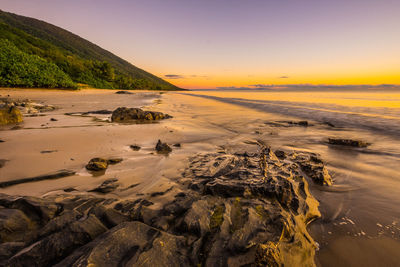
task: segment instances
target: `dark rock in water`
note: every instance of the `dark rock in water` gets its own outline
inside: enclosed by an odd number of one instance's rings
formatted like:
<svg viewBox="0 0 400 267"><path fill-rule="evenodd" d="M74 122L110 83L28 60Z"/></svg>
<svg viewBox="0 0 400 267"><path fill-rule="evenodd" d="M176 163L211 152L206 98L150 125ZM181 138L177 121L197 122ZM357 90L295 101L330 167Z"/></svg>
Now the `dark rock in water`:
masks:
<svg viewBox="0 0 400 267"><path fill-rule="evenodd" d="M12 180L8 181L0 182L0 188L4 188L10 186L24 183L40 181L45 180L49 180L67 177L70 176L75 175L76 171L65 170L61 170L59 171L54 173L27 178L17 179Z"/></svg>
<svg viewBox="0 0 400 267"><path fill-rule="evenodd" d="M333 123L329 122L328 123L327 121L323 123L329 126L334 128L335 127L336 127Z"/></svg>
<svg viewBox="0 0 400 267"><path fill-rule="evenodd" d="M309 125L308 122L309 121L300 121L296 123L301 126L305 126L305 127Z"/></svg>
<svg viewBox="0 0 400 267"><path fill-rule="evenodd" d="M172 146L177 147L179 147L180 149L181 145L180 143L177 143Z"/></svg>
<svg viewBox="0 0 400 267"><path fill-rule="evenodd" d="M319 185L324 185L329 186L333 184L332 178L329 173L321 158L315 154L309 153L300 152L298 153L292 153L290 156L292 160L298 164L301 169L307 176L313 180L313 182Z"/></svg>
<svg viewBox="0 0 400 267"><path fill-rule="evenodd" d="M126 91L118 91L114 94L134 94L132 92Z"/></svg>
<svg viewBox="0 0 400 267"><path fill-rule="evenodd" d="M111 118L111 122L127 122L135 120L149 121L167 119L172 117L170 115L159 112L147 111L145 111L139 108L132 108L120 107L113 111Z"/></svg>
<svg viewBox="0 0 400 267"><path fill-rule="evenodd" d="M86 165L86 169L92 171L102 171L107 169L108 167L108 160L101 158L94 158L89 161L90 162Z"/></svg>
<svg viewBox="0 0 400 267"><path fill-rule="evenodd" d="M118 182L118 179L114 178L106 180L100 185L100 186L94 189L90 190L90 192L108 193L109 193L115 190L119 185L117 182Z"/></svg>
<svg viewBox="0 0 400 267"><path fill-rule="evenodd" d="M53 118L51 118L50 121L59 121L57 119Z"/></svg>
<svg viewBox="0 0 400 267"><path fill-rule="evenodd" d="M363 148L368 146L371 144L363 141L348 139L343 139L329 138L328 141L329 144L336 145L348 146L355 147Z"/></svg>
<svg viewBox="0 0 400 267"><path fill-rule="evenodd" d="M21 112L16 106L4 105L5 106L0 106L0 125L4 125L9 124L19 123L23 121L23 117Z"/></svg>
<svg viewBox="0 0 400 267"><path fill-rule="evenodd" d="M166 143L161 142L161 140L158 140L158 141L155 148L157 152L158 153L163 154L167 154L171 152L172 152L172 148Z"/></svg>
<svg viewBox="0 0 400 267"><path fill-rule="evenodd" d="M140 146L136 145L130 145L130 148L135 151L138 151L142 148Z"/></svg>

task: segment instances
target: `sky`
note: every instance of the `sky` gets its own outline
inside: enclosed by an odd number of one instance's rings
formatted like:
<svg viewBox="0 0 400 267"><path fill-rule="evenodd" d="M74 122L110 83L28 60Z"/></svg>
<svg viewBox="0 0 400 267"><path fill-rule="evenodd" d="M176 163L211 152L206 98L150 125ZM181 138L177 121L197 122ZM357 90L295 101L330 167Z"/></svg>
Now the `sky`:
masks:
<svg viewBox="0 0 400 267"><path fill-rule="evenodd" d="M110 51L135 65L184 88L211 88L242 87L259 88L265 86L308 84L319 85L400 84L400 0L189 0L8 0L0 0L0 6L2 10L43 20L68 30Z"/></svg>

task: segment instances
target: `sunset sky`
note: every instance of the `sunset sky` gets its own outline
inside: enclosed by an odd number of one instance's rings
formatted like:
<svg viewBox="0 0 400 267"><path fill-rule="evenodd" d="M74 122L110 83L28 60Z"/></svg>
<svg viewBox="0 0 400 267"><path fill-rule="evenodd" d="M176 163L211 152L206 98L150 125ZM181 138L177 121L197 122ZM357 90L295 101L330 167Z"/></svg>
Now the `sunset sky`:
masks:
<svg viewBox="0 0 400 267"><path fill-rule="evenodd" d="M1 0L0 9L11 12L40 19L64 28L91 41L125 59L133 64L184 88L247 87L276 84L400 84L400 0L209 0L7 0Z"/></svg>

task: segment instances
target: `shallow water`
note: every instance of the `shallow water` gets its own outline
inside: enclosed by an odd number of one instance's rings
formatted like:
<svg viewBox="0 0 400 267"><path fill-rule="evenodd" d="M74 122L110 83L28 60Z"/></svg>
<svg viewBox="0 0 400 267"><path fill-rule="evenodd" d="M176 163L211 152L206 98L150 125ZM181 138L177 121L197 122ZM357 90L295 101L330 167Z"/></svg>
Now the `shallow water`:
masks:
<svg viewBox="0 0 400 267"><path fill-rule="evenodd" d="M72 186L83 193L109 178L117 177L125 188L137 183L141 184L129 190L114 193L120 197L132 197L139 194L161 191L176 185L175 181L180 178L188 158L198 152L212 152L222 146L226 149L239 143L251 140L263 140L275 149L302 150L320 153L334 178L334 186L327 188L310 184L313 195L320 201L321 218L310 225L309 230L320 247L316 257L317 264L321 266L397 266L400 259L400 166L400 138L398 134L400 118L400 94L388 92L379 93L341 92L236 92L206 91L169 92L162 95L152 92L142 92L131 95L117 95L114 91L88 90L77 92L29 90L0 90L0 95L8 94L16 98L29 98L58 106L58 110L46 113L43 117L26 118L20 130L1 128L0 139L7 141L0 144L0 159L7 159L5 166L0 169L0 180L4 181L44 174L61 169L71 169L77 171L77 175L56 180L24 184L0 189L0 193L44 196ZM168 113L175 118L153 124L123 125L100 121L108 116L96 115L97 119L90 117L68 116L64 113L106 109L112 110L120 106L139 107ZM110 167L102 177L92 177L83 167L92 157L121 157L125 160L120 164ZM330 146L326 142L329 137L336 137L360 139L373 144L367 148L359 149ZM175 148L168 157L154 154L154 146L159 138L171 144L182 143L182 148ZM274 122L289 120L309 120L310 126L277 127ZM132 143L142 146L141 151L132 151L129 147ZM41 154L42 150L57 150L53 153ZM54 117L59 121L49 121Z"/></svg>
<svg viewBox="0 0 400 267"><path fill-rule="evenodd" d="M246 115L248 110L256 110L268 116L265 122L284 120L307 120L314 125L310 127L271 127L258 125L259 138L265 140L274 147L282 147L295 150L306 150L320 153L327 163L334 180L334 186L330 188L317 186L310 184L313 195L320 201L321 218L310 225L311 234L320 246L316 259L317 264L323 266L400 266L400 142L400 94L391 92L261 92L235 91L229 92L198 91L188 93L200 99L205 98L243 108L241 114L233 114L237 121L241 121L237 127L249 132L255 130L254 119ZM364 140L373 144L367 148L359 149L326 145L329 137L351 138Z"/></svg>

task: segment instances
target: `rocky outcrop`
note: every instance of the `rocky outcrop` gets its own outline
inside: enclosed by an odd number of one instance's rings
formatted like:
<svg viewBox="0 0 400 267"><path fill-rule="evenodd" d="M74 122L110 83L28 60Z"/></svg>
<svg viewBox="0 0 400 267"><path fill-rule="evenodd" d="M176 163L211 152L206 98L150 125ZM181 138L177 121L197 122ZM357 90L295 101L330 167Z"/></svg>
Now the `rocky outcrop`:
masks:
<svg viewBox="0 0 400 267"><path fill-rule="evenodd" d="M344 139L338 138L340 139L334 138L329 138L328 141L329 144L334 145L348 146L362 148L366 147L370 145L370 143L364 142L364 141L348 139Z"/></svg>
<svg viewBox="0 0 400 267"><path fill-rule="evenodd" d="M278 158L269 147L253 144L240 149L197 155L191 158L178 185L163 192L121 199L107 198L78 194L50 195L44 198L0 196L0 250L1 266L177 266L313 266L316 244L307 232L306 225L319 216L318 203L309 193L307 180L319 170L303 171L302 164L310 160L312 166L323 164L318 155L303 152L291 153L284 152L285 157ZM106 180L99 188L113 187L117 180ZM160 198L168 199L161 202Z"/></svg>
<svg viewBox="0 0 400 267"><path fill-rule="evenodd" d="M0 106L0 125L4 125L9 124L19 123L23 121L22 113L21 112L17 107L8 105L2 105L4 106Z"/></svg>
<svg viewBox="0 0 400 267"><path fill-rule="evenodd" d="M170 115L159 112L147 111L145 111L139 108L132 108L120 107L113 111L111 118L111 122L130 122L135 120L144 121L151 121L172 118Z"/></svg>

